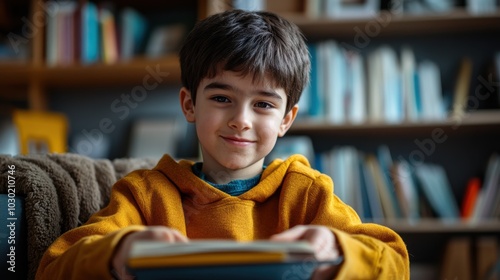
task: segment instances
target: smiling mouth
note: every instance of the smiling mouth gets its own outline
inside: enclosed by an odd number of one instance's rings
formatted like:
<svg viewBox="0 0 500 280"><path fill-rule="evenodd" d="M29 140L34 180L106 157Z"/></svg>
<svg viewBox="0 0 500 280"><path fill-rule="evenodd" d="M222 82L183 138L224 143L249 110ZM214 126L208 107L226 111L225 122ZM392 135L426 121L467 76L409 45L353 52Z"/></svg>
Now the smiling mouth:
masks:
<svg viewBox="0 0 500 280"><path fill-rule="evenodd" d="M243 146L249 145L255 142L256 141L253 141L241 138L231 137L227 137L221 136L223 140L224 139L227 142L234 145Z"/></svg>

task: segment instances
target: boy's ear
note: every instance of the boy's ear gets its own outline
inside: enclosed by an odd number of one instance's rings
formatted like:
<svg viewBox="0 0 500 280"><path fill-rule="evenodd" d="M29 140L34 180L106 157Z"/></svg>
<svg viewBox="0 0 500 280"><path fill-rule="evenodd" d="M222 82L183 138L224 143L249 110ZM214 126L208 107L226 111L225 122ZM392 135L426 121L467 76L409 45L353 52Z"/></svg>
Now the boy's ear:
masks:
<svg viewBox="0 0 500 280"><path fill-rule="evenodd" d="M195 122L195 117L193 100L191 96L191 93L187 88L183 87L180 90L179 96L180 98L181 108L184 114L187 121L191 123Z"/></svg>
<svg viewBox="0 0 500 280"><path fill-rule="evenodd" d="M297 106L299 105L296 105L291 108L291 109L284 117L280 126L280 129L278 135L279 137L283 137L293 123L297 115L299 107Z"/></svg>

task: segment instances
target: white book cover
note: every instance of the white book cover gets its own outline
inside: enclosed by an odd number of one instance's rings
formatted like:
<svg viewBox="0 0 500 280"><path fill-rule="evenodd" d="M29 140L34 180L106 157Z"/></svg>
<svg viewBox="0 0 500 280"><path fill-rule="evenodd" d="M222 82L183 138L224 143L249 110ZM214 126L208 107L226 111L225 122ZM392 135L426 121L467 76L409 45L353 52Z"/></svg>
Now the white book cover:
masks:
<svg viewBox="0 0 500 280"><path fill-rule="evenodd" d="M421 62L418 68L420 88L420 92L422 103L422 119L427 120L444 120L446 117L446 112L444 107L442 94L440 70L437 64L428 60Z"/></svg>
<svg viewBox="0 0 500 280"><path fill-rule="evenodd" d="M404 160L402 160L395 164L395 171L393 176L398 176L392 179L396 181L396 193L398 196L402 210L407 218L414 220L420 218L419 202L419 198L417 188L412 175L412 171L408 162Z"/></svg>
<svg viewBox="0 0 500 280"><path fill-rule="evenodd" d="M418 102L417 97L416 87L415 83L416 67L415 57L412 49L408 47L403 47L401 54L402 88L403 93L403 97L404 111L405 119L411 122L418 121L419 117L419 111L417 106Z"/></svg>
<svg viewBox="0 0 500 280"><path fill-rule="evenodd" d="M351 90L351 98L349 104L350 107L348 117L349 122L356 124L362 123L366 121L367 106L366 101L366 90L365 69L364 65L363 60L360 54L354 52L350 54L351 76L351 83L352 81Z"/></svg>
<svg viewBox="0 0 500 280"><path fill-rule="evenodd" d="M382 84L383 84L382 77L382 71L381 58L379 54L379 50L375 50L368 55L368 86L369 84L368 93L368 117L371 122L383 122L383 97Z"/></svg>
<svg viewBox="0 0 500 280"><path fill-rule="evenodd" d="M325 84L324 91L325 92L326 116L327 121L337 124L346 123L345 108L345 101L347 86L347 71L344 50L334 41L331 40L324 43L324 52L325 76L324 80Z"/></svg>
<svg viewBox="0 0 500 280"><path fill-rule="evenodd" d="M330 165L331 171L328 173L332 175L331 176L334 183L334 192L340 199L346 203L349 200L347 192L346 181L347 167L344 163L343 151L342 148L334 148L330 153L330 161L331 161Z"/></svg>
<svg viewBox="0 0 500 280"><path fill-rule="evenodd" d="M403 107L400 77L400 71L396 53L395 50L387 46L382 46L380 51L382 70L382 80L384 116L385 123L398 123L403 121Z"/></svg>
<svg viewBox="0 0 500 280"><path fill-rule="evenodd" d="M499 185L500 179L500 156L497 154L493 154L489 159L483 185L480 191L484 193L484 198L479 210L478 216L483 219L494 218L493 214L495 207L494 203L496 199L496 197L500 195Z"/></svg>

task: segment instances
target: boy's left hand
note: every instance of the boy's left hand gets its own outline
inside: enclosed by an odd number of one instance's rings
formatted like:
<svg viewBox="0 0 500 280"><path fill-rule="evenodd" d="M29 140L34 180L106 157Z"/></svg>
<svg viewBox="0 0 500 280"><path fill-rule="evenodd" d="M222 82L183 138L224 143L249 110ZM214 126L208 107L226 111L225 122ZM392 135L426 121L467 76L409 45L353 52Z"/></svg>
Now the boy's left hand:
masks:
<svg viewBox="0 0 500 280"><path fill-rule="evenodd" d="M335 236L330 229L324 226L314 225L299 225L278 234L271 236L269 240L282 241L287 241L306 240L312 245L315 251L315 255L316 259L321 261L328 260L334 260L340 256L340 251ZM337 267L333 266L320 266L314 273L312 279L318 280L321 279L332 279L335 274Z"/></svg>

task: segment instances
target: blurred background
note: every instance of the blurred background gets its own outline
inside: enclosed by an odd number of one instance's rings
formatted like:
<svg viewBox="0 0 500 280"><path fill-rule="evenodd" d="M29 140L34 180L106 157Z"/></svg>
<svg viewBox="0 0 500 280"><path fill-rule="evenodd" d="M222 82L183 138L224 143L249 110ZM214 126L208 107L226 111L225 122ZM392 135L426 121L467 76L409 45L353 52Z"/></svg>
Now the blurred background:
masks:
<svg viewBox="0 0 500 280"><path fill-rule="evenodd" d="M197 21L215 13L234 8L275 12L298 25L307 40L312 60L311 80L301 96L299 117L285 138L280 139L268 160L296 153L306 154L313 167L332 176L336 193L359 213L362 220L383 223L398 231L408 243L412 264L412 279L477 279L490 279L492 266L498 258L498 234L500 230L500 43L500 0L259 0L108 1L94 0L0 0L0 154L16 155L55 152L79 153L93 158L160 157L165 153L181 158L199 159L198 145L193 126L186 123L179 107L180 72L177 54L182 41Z"/></svg>

